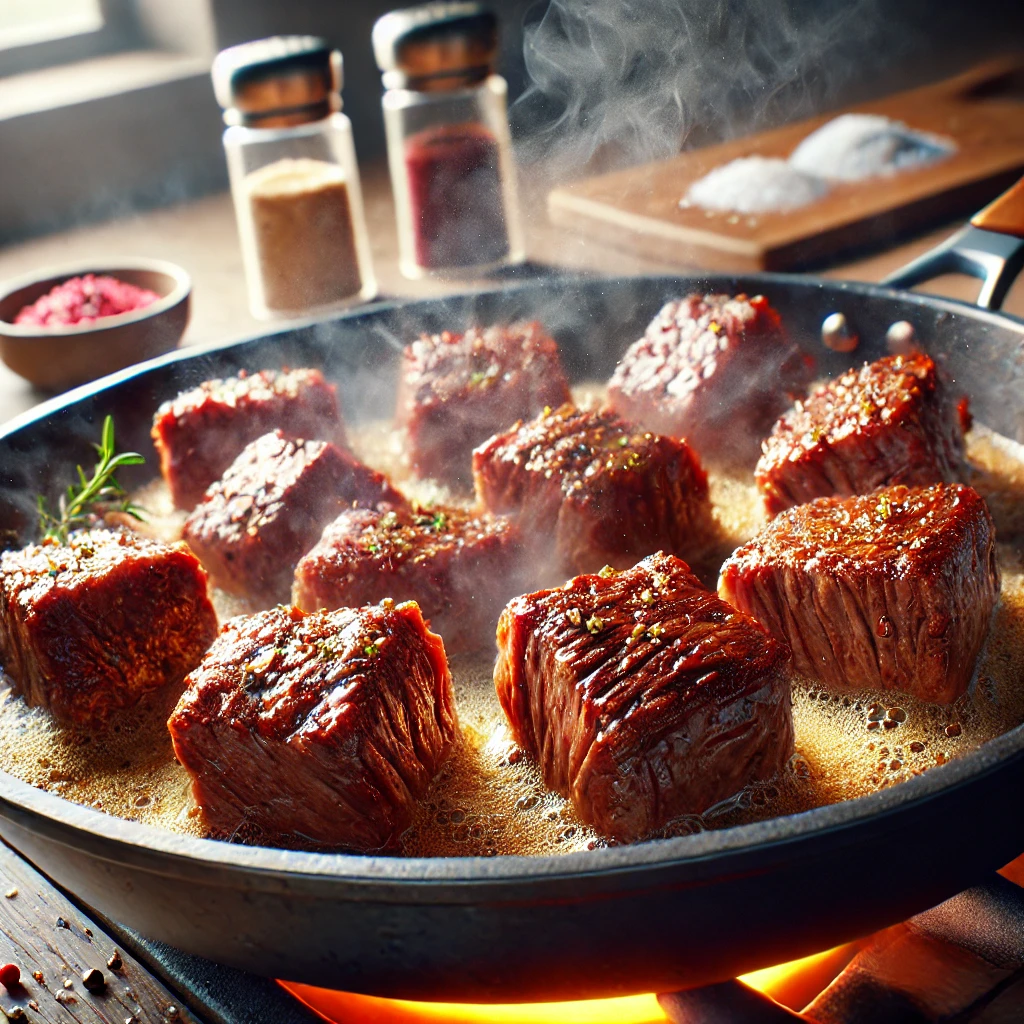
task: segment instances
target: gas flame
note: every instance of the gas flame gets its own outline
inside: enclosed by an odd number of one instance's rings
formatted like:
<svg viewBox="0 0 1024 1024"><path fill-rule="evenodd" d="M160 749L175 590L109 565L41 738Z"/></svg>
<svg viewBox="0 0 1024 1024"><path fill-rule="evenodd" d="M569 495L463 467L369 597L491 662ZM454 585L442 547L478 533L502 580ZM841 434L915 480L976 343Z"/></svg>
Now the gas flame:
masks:
<svg viewBox="0 0 1024 1024"><path fill-rule="evenodd" d="M285 989L327 1020L339 1024L505 1024L665 1024L667 1019L653 994L593 1000L522 1004L484 1004L438 1003L394 1000L318 988L294 983L279 982ZM847 964L857 949L852 943L820 953L745 975L740 980L791 1008L799 1010L824 988Z"/></svg>

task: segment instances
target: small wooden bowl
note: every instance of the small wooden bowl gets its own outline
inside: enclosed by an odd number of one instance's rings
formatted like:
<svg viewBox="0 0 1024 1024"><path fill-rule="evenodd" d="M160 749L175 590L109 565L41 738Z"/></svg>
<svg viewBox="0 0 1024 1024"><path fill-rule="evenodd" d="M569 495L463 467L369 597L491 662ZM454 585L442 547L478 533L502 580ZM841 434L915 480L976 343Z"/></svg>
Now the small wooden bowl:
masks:
<svg viewBox="0 0 1024 1024"><path fill-rule="evenodd" d="M184 269L166 261L135 259L102 265L80 265L53 268L6 282L0 288L0 358L12 370L41 389L54 392L71 388L176 348L189 321L191 281ZM154 291L162 298L148 306L123 314L101 318L88 325L60 327L37 327L12 323L20 310L68 279L90 273L107 276Z"/></svg>

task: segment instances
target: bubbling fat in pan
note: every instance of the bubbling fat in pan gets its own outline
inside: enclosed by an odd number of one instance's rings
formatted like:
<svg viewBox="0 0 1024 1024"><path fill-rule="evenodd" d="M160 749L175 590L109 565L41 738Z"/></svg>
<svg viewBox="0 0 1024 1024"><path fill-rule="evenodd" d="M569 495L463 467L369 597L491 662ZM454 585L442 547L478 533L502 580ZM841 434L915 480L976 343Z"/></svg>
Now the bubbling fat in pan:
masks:
<svg viewBox="0 0 1024 1024"><path fill-rule="evenodd" d="M984 494L995 517L1003 581L1001 598L971 691L950 707L930 706L893 692L832 693L813 681L796 678L793 690L797 752L785 771L769 782L752 786L707 812L675 822L664 834L684 834L793 813L863 795L895 784L969 752L1024 721L1024 512L1024 464L1015 445L977 427L968 438L973 485ZM607 841L579 823L566 801L544 788L538 769L513 743L494 694L489 657L457 657L451 660L464 742L439 775L403 840L401 853L408 856L531 855L567 853L607 845ZM174 759L165 725L174 698L157 695L106 731L61 728L45 711L29 708L8 693L0 694L0 768L32 785L117 816L196 836L204 835L202 821L191 801L189 777ZM710 472L712 501L723 538L718 563L763 523L760 499L752 482ZM352 439L358 454L421 500L451 499L428 484L413 484L402 462L400 440L386 423L367 426ZM161 484L151 484L138 498L157 514L150 528L171 536L181 525ZM214 602L222 619L246 609L238 599L217 593Z"/></svg>

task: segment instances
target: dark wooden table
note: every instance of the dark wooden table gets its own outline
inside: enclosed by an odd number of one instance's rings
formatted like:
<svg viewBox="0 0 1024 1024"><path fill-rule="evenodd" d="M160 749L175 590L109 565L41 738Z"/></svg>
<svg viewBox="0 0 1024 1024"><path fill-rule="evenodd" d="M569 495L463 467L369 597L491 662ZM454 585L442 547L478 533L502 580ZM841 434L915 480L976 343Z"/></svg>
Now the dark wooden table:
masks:
<svg viewBox="0 0 1024 1024"><path fill-rule="evenodd" d="M161 1020L191 1024L197 1020L170 991L125 950L118 947L97 922L90 919L11 849L0 845L0 884L2 888L0 954L5 962L17 964L22 971L21 983L13 989L0 988L0 1006L11 1020L90 1024L122 1024ZM88 991L82 979L88 971L100 971L103 984L97 991Z"/></svg>
<svg viewBox="0 0 1024 1024"><path fill-rule="evenodd" d="M323 1020L298 1002L272 980L252 976L193 957L142 937L78 905L10 848L0 842L0 961L21 967L21 983L9 991L0 984L0 1008L8 1020L28 1024L317 1024ZM82 977L93 969L102 973L103 988L90 992Z"/></svg>

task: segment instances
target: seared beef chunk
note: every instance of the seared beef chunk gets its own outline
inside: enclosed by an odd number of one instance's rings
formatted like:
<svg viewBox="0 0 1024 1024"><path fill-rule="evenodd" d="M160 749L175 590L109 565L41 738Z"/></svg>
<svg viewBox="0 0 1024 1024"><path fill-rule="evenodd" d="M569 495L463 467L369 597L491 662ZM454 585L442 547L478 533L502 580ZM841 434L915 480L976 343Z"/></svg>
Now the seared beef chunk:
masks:
<svg viewBox="0 0 1024 1024"><path fill-rule="evenodd" d="M297 369L249 374L243 370L234 378L210 380L160 406L155 416L152 435L161 460L161 469L177 508L191 509L201 500L206 489L219 478L248 443L278 427L291 437L324 439L344 446L345 437L334 386L327 384L319 370Z"/></svg>
<svg viewBox="0 0 1024 1024"><path fill-rule="evenodd" d="M492 438L474 452L474 471L478 500L488 511L516 515L524 536L552 558L551 571L562 574L596 570L606 563L621 568L634 564L636 559L661 548L684 555L700 548L711 532L711 511L706 474L686 442L637 430L610 412L596 413L564 406Z"/></svg>
<svg viewBox="0 0 1024 1024"><path fill-rule="evenodd" d="M402 505L404 499L381 474L358 462L353 456L327 442L290 439L280 431L267 434L247 446L186 520L183 536L220 587L270 603L288 600L296 562L315 544L325 526L342 508L386 502Z"/></svg>
<svg viewBox="0 0 1024 1024"><path fill-rule="evenodd" d="M782 513L724 564L719 585L720 596L766 625L775 636L791 644L796 669L835 689L894 689L937 703L950 703L967 690L1001 585L994 550L994 527L983 499L969 486L941 483L927 488L897 486L866 496L820 499Z"/></svg>
<svg viewBox="0 0 1024 1024"><path fill-rule="evenodd" d="M100 726L114 714L137 703L146 693L179 682L196 665L217 633L217 618L207 594L207 576L193 554L182 544L169 545L146 539L134 533L98 529L73 533L66 546L50 541L0 555L0 655L6 673L28 704L47 707L62 723Z"/></svg>
<svg viewBox="0 0 1024 1024"><path fill-rule="evenodd" d="M532 323L471 329L462 334L446 332L431 336L425 335L405 349L397 406L397 420L406 429L413 468L419 476L436 478L453 487L468 489L471 485L471 460L473 448L517 420L534 416L547 406L557 407L571 399L555 341L546 335L539 323Z"/></svg>
<svg viewBox="0 0 1024 1024"><path fill-rule="evenodd" d="M517 743L540 762L546 784L570 799L581 819L618 840L637 840L682 815L702 812L756 780L768 779L784 765L794 750L786 648L750 617L734 610L701 585L682 560L658 552L625 572L575 577L563 587L515 598L506 608L498 624L499 654L494 676L497 692Z"/></svg>
<svg viewBox="0 0 1024 1024"><path fill-rule="evenodd" d="M948 394L933 360L923 353L882 357L823 385L781 418L766 441L755 474L769 515L820 496L864 494L889 484L926 484L955 480L962 474L964 446L963 429L964 406L959 411Z"/></svg>
<svg viewBox="0 0 1024 1024"><path fill-rule="evenodd" d="M497 618L506 601L521 590L522 553L518 529L507 519L455 510L348 509L326 528L319 542L299 563L295 573L294 603L307 610L363 605L385 598L417 601L434 630L441 634L448 650L485 644L492 645Z"/></svg>
<svg viewBox="0 0 1024 1024"><path fill-rule="evenodd" d="M788 338L775 311L763 296L692 295L667 304L621 359L609 383L609 400L614 411L650 430L689 441L704 459L753 465L763 436L796 395L802 395L810 382L810 362Z"/></svg>
<svg viewBox="0 0 1024 1024"><path fill-rule="evenodd" d="M415 807L452 749L458 730L450 676L442 640L428 629L416 604L386 601L376 606L309 614L284 606L229 621L198 668L188 677L187 688L168 723L177 758L193 777L193 794L210 829L224 837L246 832L276 846L374 851L392 846L411 822Z"/></svg>

